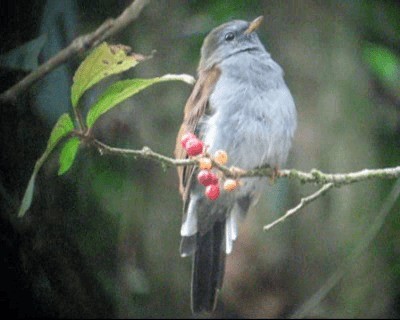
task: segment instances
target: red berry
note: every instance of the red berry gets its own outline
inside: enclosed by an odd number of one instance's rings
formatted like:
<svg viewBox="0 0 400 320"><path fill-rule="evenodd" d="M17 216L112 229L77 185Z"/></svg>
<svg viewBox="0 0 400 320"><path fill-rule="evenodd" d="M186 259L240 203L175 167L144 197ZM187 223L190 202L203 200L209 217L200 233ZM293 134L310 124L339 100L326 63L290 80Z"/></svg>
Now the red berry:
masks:
<svg viewBox="0 0 400 320"><path fill-rule="evenodd" d="M220 193L220 190L219 185L215 184L216 185L210 185L206 187L205 191L205 195L211 200L215 200L219 197Z"/></svg>
<svg viewBox="0 0 400 320"><path fill-rule="evenodd" d="M198 182L204 186L207 186L211 184L210 181L210 174L209 176L210 171L208 170L201 170L198 174L197 176Z"/></svg>
<svg viewBox="0 0 400 320"><path fill-rule="evenodd" d="M197 178L198 180L200 184L201 184L204 186L214 185L218 184L218 177L212 172L208 170L202 170L198 173Z"/></svg>
<svg viewBox="0 0 400 320"><path fill-rule="evenodd" d="M212 172L210 172L210 177L211 183L209 184L214 185L218 185L219 180L217 176L217 175Z"/></svg>
<svg viewBox="0 0 400 320"><path fill-rule="evenodd" d="M181 139L181 143L182 147L186 149L185 144L186 146L187 141L190 139L196 138L196 135L190 132L188 132L184 134Z"/></svg>
<svg viewBox="0 0 400 320"><path fill-rule="evenodd" d="M192 138L188 140L185 145L185 148L189 156L195 156L201 154L203 151L203 146L204 146L202 141L196 138Z"/></svg>

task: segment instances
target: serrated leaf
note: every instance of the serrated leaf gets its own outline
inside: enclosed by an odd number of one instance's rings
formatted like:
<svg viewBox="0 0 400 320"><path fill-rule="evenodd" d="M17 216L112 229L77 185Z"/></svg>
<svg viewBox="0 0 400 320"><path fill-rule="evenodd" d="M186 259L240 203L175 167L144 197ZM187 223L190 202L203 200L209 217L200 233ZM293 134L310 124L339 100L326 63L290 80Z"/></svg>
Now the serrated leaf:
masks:
<svg viewBox="0 0 400 320"><path fill-rule="evenodd" d="M168 81L183 81L192 84L194 83L194 78L188 75L166 75L165 76L147 79L134 79L118 81L109 87L107 89L90 109L87 115L86 122L89 128L93 126L93 125L100 116L116 106L118 104L144 89L156 83Z"/></svg>
<svg viewBox="0 0 400 320"><path fill-rule="evenodd" d="M58 170L58 175L61 175L68 171L72 165L76 157L77 152L79 148L80 143L80 139L76 137L72 137L66 142L65 143L60 153L59 161L60 165L59 172Z"/></svg>
<svg viewBox="0 0 400 320"><path fill-rule="evenodd" d="M34 189L34 185L37 174L44 163L54 148L55 148L59 141L72 131L74 127L73 123L69 115L65 113L59 119L53 129L49 138L46 149L42 155L35 164L34 169L28 184L18 213L18 217L22 217L30 207L32 200Z"/></svg>
<svg viewBox="0 0 400 320"><path fill-rule="evenodd" d="M92 51L86 59L81 64L74 75L72 88L71 89L71 99L73 107L76 107L80 98L88 89L105 78L111 75L120 73L133 67L140 61L134 56L127 55L128 47L115 45L111 46L104 42Z"/></svg>

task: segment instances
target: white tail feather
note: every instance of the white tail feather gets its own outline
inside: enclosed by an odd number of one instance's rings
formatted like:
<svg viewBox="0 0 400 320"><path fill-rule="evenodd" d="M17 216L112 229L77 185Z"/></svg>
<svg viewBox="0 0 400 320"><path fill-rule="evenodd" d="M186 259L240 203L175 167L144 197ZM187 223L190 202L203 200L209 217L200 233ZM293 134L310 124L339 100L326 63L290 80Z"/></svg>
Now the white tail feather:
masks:
<svg viewBox="0 0 400 320"><path fill-rule="evenodd" d="M227 218L225 228L225 237L226 235L225 248L226 254L230 254L232 252L233 246L233 242L237 239L238 233L238 219L237 214L238 216L238 211L234 209L233 209Z"/></svg>
<svg viewBox="0 0 400 320"><path fill-rule="evenodd" d="M180 235L186 237L191 236L198 232L197 231L197 215L195 207L196 207L197 197L193 196L192 195L188 208L186 218L182 225Z"/></svg>

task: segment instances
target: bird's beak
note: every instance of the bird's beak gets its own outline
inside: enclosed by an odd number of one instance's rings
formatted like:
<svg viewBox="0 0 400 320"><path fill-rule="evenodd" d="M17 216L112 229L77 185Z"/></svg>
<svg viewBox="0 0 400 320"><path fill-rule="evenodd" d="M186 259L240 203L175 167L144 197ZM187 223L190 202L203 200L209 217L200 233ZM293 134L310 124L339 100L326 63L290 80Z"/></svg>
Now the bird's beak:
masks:
<svg viewBox="0 0 400 320"><path fill-rule="evenodd" d="M244 33L247 34L249 34L258 29L262 22L264 17L262 16L260 16L258 17L252 21L247 29Z"/></svg>

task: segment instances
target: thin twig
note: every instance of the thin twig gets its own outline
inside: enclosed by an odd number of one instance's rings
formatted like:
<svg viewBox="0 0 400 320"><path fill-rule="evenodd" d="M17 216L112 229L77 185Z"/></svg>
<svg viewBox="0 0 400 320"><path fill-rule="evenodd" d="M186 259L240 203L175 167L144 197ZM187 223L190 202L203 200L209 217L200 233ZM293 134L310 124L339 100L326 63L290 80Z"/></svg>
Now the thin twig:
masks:
<svg viewBox="0 0 400 320"><path fill-rule="evenodd" d="M358 241L357 245L351 253L328 279L320 289L314 294L298 309L288 318L293 319L299 319L310 316L310 312L321 302L336 285L347 273L350 266L356 261L359 256L365 252L365 251L376 237L384 224L387 217L400 195L400 179L398 179L390 193L385 200L371 227L366 231L364 237Z"/></svg>
<svg viewBox="0 0 400 320"><path fill-rule="evenodd" d="M136 19L139 15L143 8L147 5L150 0L136 0L122 12L120 16L115 19L108 19L93 32L76 38L69 46L63 49L38 68L30 73L20 81L4 92L0 96L0 102L15 102L18 96L23 92L24 92L37 81L42 78L75 55L86 51L94 47L101 42L120 31Z"/></svg>
<svg viewBox="0 0 400 320"><path fill-rule="evenodd" d="M144 147L140 150L130 149L126 149L111 147L95 139L91 141L99 150L100 154L121 154L127 156L141 157L141 158L154 160L166 166L182 166L197 165L198 161L194 159L176 159L168 157L153 151L148 147Z"/></svg>
<svg viewBox="0 0 400 320"><path fill-rule="evenodd" d="M322 185L324 186L317 191L309 196L302 198L299 204L295 207L289 210L282 216L271 223L265 226L264 226L263 230L266 231L270 229L276 225L277 224L283 222L289 217L300 211L304 206L320 197L325 194L328 190L332 188L334 185L333 183L329 183L324 185Z"/></svg>

